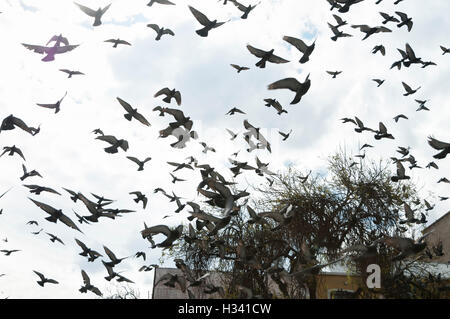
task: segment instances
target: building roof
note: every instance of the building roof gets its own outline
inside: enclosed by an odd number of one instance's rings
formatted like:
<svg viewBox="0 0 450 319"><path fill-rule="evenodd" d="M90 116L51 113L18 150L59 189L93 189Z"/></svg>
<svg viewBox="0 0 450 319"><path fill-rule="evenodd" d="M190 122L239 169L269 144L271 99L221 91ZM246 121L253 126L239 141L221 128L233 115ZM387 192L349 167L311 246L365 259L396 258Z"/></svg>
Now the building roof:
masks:
<svg viewBox="0 0 450 319"><path fill-rule="evenodd" d="M449 216L450 216L450 211L448 211L448 212L433 222L433 223L426 227L424 229L422 232L425 233L433 226Z"/></svg>

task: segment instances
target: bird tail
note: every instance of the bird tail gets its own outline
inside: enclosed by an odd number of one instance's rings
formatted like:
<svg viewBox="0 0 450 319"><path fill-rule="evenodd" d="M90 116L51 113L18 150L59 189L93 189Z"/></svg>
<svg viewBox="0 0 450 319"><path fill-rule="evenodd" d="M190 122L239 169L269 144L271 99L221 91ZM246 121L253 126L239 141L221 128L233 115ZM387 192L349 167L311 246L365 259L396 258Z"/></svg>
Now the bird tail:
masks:
<svg viewBox="0 0 450 319"><path fill-rule="evenodd" d="M118 152L118 151L117 147L113 146L109 147L108 147L104 149L105 151L106 152L112 154L114 154Z"/></svg>
<svg viewBox="0 0 450 319"><path fill-rule="evenodd" d="M338 36L337 38L337 36L334 36L330 38L334 41L337 41Z"/></svg>
<svg viewBox="0 0 450 319"><path fill-rule="evenodd" d="M133 116L129 114L125 114L124 117L129 121L131 121L132 117Z"/></svg>
<svg viewBox="0 0 450 319"><path fill-rule="evenodd" d="M398 180L399 180L397 176L392 176L391 179L392 182L398 182Z"/></svg>
<svg viewBox="0 0 450 319"><path fill-rule="evenodd" d="M166 97L162 100L167 103L170 103L171 99L171 97L169 96Z"/></svg>
<svg viewBox="0 0 450 319"><path fill-rule="evenodd" d="M58 219L58 218L54 216L51 216L44 218L50 222L52 222L56 223Z"/></svg>
<svg viewBox="0 0 450 319"><path fill-rule="evenodd" d="M248 15L248 12L245 12L241 17L241 19L247 19Z"/></svg>
<svg viewBox="0 0 450 319"><path fill-rule="evenodd" d="M257 63L255 64L256 66L261 68L265 68L266 65L266 61L263 59L262 59Z"/></svg>
<svg viewBox="0 0 450 319"><path fill-rule="evenodd" d="M203 37L207 37L209 31L206 27L202 29L196 31L197 34Z"/></svg>
<svg viewBox="0 0 450 319"><path fill-rule="evenodd" d="M82 293L87 293L87 288L86 287L82 287L78 290Z"/></svg>
<svg viewBox="0 0 450 319"><path fill-rule="evenodd" d="M55 60L54 56L53 54L49 54L43 58L43 59L41 60L46 62Z"/></svg>

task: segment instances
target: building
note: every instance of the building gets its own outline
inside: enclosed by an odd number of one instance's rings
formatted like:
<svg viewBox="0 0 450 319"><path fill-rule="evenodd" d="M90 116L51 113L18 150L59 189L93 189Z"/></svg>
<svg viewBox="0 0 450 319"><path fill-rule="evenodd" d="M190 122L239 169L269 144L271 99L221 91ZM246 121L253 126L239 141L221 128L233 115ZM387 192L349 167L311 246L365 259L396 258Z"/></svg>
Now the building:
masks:
<svg viewBox="0 0 450 319"><path fill-rule="evenodd" d="M450 211L449 211L430 225L423 230L423 234L433 231L425 240L426 241L431 253L435 255L433 248L437 246L441 241L442 243L443 256L434 256L431 262L444 263L450 263Z"/></svg>

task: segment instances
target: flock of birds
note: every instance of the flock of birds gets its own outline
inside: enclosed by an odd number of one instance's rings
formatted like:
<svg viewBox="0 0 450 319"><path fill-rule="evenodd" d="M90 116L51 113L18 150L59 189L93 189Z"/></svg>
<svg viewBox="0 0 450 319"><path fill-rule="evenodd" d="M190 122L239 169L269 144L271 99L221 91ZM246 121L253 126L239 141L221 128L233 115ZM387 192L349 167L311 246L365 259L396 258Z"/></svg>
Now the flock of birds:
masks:
<svg viewBox="0 0 450 319"><path fill-rule="evenodd" d="M176 214L190 207L188 229L186 233L182 224L174 228L164 225L145 226L140 235L154 247L169 248L182 237L187 243L197 242L219 258L230 258L264 269L269 269L274 261L264 265L255 265L249 248L241 242L237 247L225 247L225 242L217 236L220 230L227 226L232 218L246 209L249 216L248 223L266 224L271 219L276 225L272 231L277 231L289 223L296 210L292 205L273 211L257 213L247 203L251 194L244 190L235 190L235 183L230 181L208 164L201 164L193 155L184 162L166 162L173 170L170 174L173 184L185 181L174 174L181 170L199 170L202 180L195 189L205 198L210 210L221 210L220 216L208 213L195 201L184 201L172 191L156 188L153 193L160 194L176 204ZM81 202L88 213L83 216L74 211L77 221L66 212L30 197L28 199L47 215L47 222L60 223L82 234L81 226L100 222L103 218L114 219L125 214L134 213L134 209L112 208L114 200L95 194L87 195L62 187L74 203ZM194 121L178 108L157 106L153 110L161 116L170 116L174 119L166 128L159 131L159 138L172 136L176 139L169 145L174 149L186 147L186 143L200 138L194 129ZM206 282L210 272L197 278L183 260L176 259L176 266L182 270L183 276L168 273L157 282L173 287L177 285L191 297L192 293L188 288L203 285L205 294L223 293L223 289ZM343 252L356 252L360 255L371 254L378 243L383 243L393 247L400 252L393 260L401 260L423 251L426 247L424 239L430 234L426 234L416 242L412 238L394 237L385 237L369 246L360 245L349 247ZM396 11L395 15L379 12L383 19L380 26L350 25L364 34L362 41L377 33L394 32L388 26L396 24L397 28L406 27L409 33L413 27L413 20L407 13ZM70 52L78 47L61 34L53 36L45 45L22 44L26 48L44 56L41 61L47 62L55 60L55 55ZM237 161L237 151L228 158L234 178L245 171L253 171L272 185L274 173L256 156L255 164ZM284 89L293 92L292 104L298 104L310 89L311 81L309 73L301 82L295 78L285 78L268 85L268 90ZM243 124L245 131L242 136L248 145L247 153L259 149L271 152L271 144L262 134L259 127L244 119ZM119 258L107 247L102 247L109 261L101 260L107 273L106 280L110 281L115 278L119 282L134 282L115 271L115 267L125 259L134 256L146 260L146 253L141 251L129 256ZM394 183L410 179L404 166L405 161L411 164L410 169L421 168L410 151L410 147L398 147L402 158L391 157L397 167L396 175L391 178ZM417 64L423 68L437 64L418 57L408 42L404 48L398 50L402 58L393 63L391 68L409 68ZM92 131L98 140L107 144L103 151L110 154L129 151L129 141L106 133L98 128ZM281 64L291 62L273 53L275 49L257 48L248 43L247 50L258 59L255 66L262 69L268 63ZM30 126L28 122L11 114L1 120L0 133L20 129L33 136L39 133L42 128ZM358 117L342 119L343 123L352 123L356 133L373 133L376 140L395 138L381 121L377 130L367 127ZM228 22L213 20L190 5L189 10L202 27L195 31L198 36L208 37L212 31ZM298 50L300 64L307 63L314 54L315 41L309 45L299 38L284 35L281 39ZM144 115L122 98L116 97L117 101L124 111L123 117L128 121L136 121L147 127L152 126ZM163 97L162 102L182 106L181 91L165 87L154 94L155 98ZM78 8L93 20L93 27L99 27L111 4L97 10L75 3ZM332 33L331 40L336 41L340 38L353 36L341 30L348 24L340 15L332 14L336 24L327 23ZM429 136L428 144L439 153L432 156L437 160L444 159L450 152L450 144ZM427 222L425 214L417 217L414 209L404 202L405 218L401 224L423 224ZM328 0L331 9L344 14L362 0ZM78 238L73 238L82 251L78 254L93 262L104 255L91 248ZM38 184L24 184L31 194L38 196L45 193L63 196L58 190ZM78 290L82 293L91 292L102 297L102 292L91 281L85 270L81 270L83 286ZM318 273L323 267L342 260L345 256L330 263L318 265L288 274L281 269L277 271L289 277ZM259 3L246 5L234 0L224 0L223 5L232 4L243 13L240 19L247 19ZM25 155L18 146L4 146L0 156L20 156L25 163ZM147 24L155 32L157 41L165 35L176 36L172 30L153 24ZM54 103L37 103L37 106L59 112L67 92ZM139 191L130 192L135 202L146 209L149 199L145 194ZM267 98L265 106L274 108L279 116L287 112L277 99ZM19 177L21 181L43 176L35 169L30 170L22 163L23 175ZM33 269L39 279L37 283L41 286L60 283ZM127 155L129 160L136 164L138 171L143 171L151 158L140 159ZM402 82L405 91L404 96L413 95L421 88ZM105 40L115 47L132 44L118 38ZM176 4L165 0L151 0L147 6ZM80 71L59 69L70 77L85 75ZM371 52L385 55L386 49L383 45L376 45ZM201 141L203 153L216 152L214 148ZM426 104L428 100L416 100L420 107L416 111L429 110ZM5 256L10 256L22 250L16 249L0 249ZM248 71L250 67L231 64L237 73ZM237 113L246 114L243 110L234 107L225 114L232 116ZM46 233L52 242L64 243L57 235ZM149 271L159 266L154 264L142 266L138 271ZM334 80L344 71L326 71ZM200 238L197 233L206 228L209 239ZM394 117L395 122L409 119L403 113ZM292 132L279 132L283 141L287 140ZM240 135L227 128L231 141ZM166 238L156 244L153 237L162 234ZM383 85L385 79L373 79L378 88ZM442 55L450 53L450 49L441 45ZM438 169L436 162L432 161L425 167ZM252 294L247 287L238 286L248 296ZM442 255L442 247L435 247L435 255ZM427 212L435 207L425 201ZM41 224L31 219L27 224L37 226ZM8 194L10 188L0 195L0 199ZM443 178L439 182L450 183L449 179ZM361 149L374 147L366 143ZM32 233L37 236L44 228ZM306 255L309 247L304 247ZM364 158L365 154L357 157Z"/></svg>

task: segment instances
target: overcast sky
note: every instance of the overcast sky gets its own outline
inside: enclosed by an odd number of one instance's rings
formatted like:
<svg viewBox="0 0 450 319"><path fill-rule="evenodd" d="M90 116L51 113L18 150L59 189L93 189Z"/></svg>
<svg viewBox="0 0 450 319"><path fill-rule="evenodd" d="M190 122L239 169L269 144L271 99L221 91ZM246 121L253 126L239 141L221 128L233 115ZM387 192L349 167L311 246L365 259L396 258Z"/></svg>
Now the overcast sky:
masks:
<svg viewBox="0 0 450 319"><path fill-rule="evenodd" d="M376 160L400 155L394 151L399 146L410 147L420 166L425 167L435 153L427 144L427 136L432 135L441 140L450 141L449 115L450 54L443 56L439 45L449 47L449 0L418 1L406 0L395 6L392 0L385 0L375 6L375 0L367 0L353 6L349 13L338 14L349 23L341 29L354 36L333 42L327 22L336 24L327 1L289 0L262 0L245 21L239 18L242 14L234 5L212 0L174 0L175 6L154 5L147 7L148 0L78 0L80 4L96 9L113 3L102 19L102 26L92 27L93 19L82 12L71 0L1 0L0 5L0 31L3 49L0 61L0 120L12 114L34 127L41 126L41 132L34 137L19 129L0 132L0 147L17 145L25 155L27 169L37 169L44 178L35 177L25 180L25 184L45 185L58 190L63 196L46 193L36 196L21 184L22 159L16 155L0 157L0 194L12 187L11 191L0 199L0 240L0 249L21 249L10 256L0 256L0 298L92 298L96 295L78 293L82 283L80 270L85 269L93 283L105 293L114 286L104 280L106 272L99 258L92 264L80 255L74 236L103 254L102 245L107 245L118 257L133 256L138 250L147 252L147 261L130 257L114 268L134 281L143 298L151 290L153 272L138 272L140 266L159 262L161 249L152 249L140 234L144 221L148 225L186 223L187 209L178 215L173 213L177 206L161 194L154 194L153 189L160 187L187 200L203 201L194 191L200 179L199 171L181 170L175 175L189 181L172 184L167 161L182 162L192 154L201 164L208 163L228 178L232 177L228 160L231 154L240 150L237 159L255 165L255 154L264 162L270 162L269 170L282 172L290 165L305 171L324 172L327 157L342 146L354 155L359 154L359 147L366 142L377 147L366 150L367 158ZM133 209L137 212L113 220L101 219L99 223L80 226L84 234L44 219L47 215L26 198L31 197L58 208L75 220L72 209L85 216L88 210L80 203L74 204L61 187L69 188L87 195L91 192L115 199L114 207ZM168 104L152 96L163 87L175 88L182 92L182 111L193 120L200 139L189 141L184 149L171 148L174 138L161 139L158 132L172 121L171 116L160 117L152 109L158 105L179 108L175 103ZM449 196L450 185L436 182L443 177L450 178L450 161L437 161L440 170L416 169L407 172L420 187L422 196L437 205L429 215L429 223L449 211L448 202L439 202L438 196ZM364 34L348 25L355 24L381 25L380 11L391 13L402 11L413 17L414 25L411 33L390 23L391 33L378 33L361 42ZM272 146L272 154L263 149L248 153L242 136L231 142L225 127L242 134L244 118L260 128ZM21 43L43 45L54 35L61 34L78 47L71 52L57 55L54 62L42 62L43 56L26 49ZM291 76L303 81L309 72L312 85L299 104L289 105L295 93L285 90L267 91L269 83ZM339 118L358 116L367 126L377 129L379 120L383 122L396 139L375 141L372 134L356 134L352 124L342 124ZM404 49L407 42L424 61L434 61L438 66L389 69L392 63L400 59L397 48ZM129 140L130 150L112 155L104 152L105 143L95 139L92 130L99 127L104 133ZM192 5L213 20L229 21L203 38L194 32L201 27L187 8ZM268 63L265 69L254 67L258 59L247 51L246 44L266 50L275 49L274 53L292 62L284 64ZM300 52L281 39L286 35L300 38L310 45L316 38L316 47L308 63L299 64ZM128 122L116 97L120 97L138 109L151 122L151 128L134 121ZM251 172L237 176L240 189L267 181ZM155 42L156 33L147 26L150 22L174 30L175 37L166 35ZM279 116L274 109L264 106L264 98L276 98L289 113ZM68 91L58 115L47 109L38 107L35 103L54 103ZM143 210L128 193L138 189L149 197L148 207ZM33 269L59 281L59 285L38 286ZM153 157L142 172L124 156ZM415 95L404 97L401 81L421 88ZM133 45L114 48L104 41L113 38L124 39ZM418 106L414 99L428 100L429 111L415 112ZM69 78L58 69L80 70L85 74ZM380 43L386 47L386 56L371 53L372 48ZM51 243L45 232L57 234L66 244ZM202 153L202 141L215 148L217 153ZM251 67L237 75L230 63ZM234 105L248 114L225 115ZM281 141L278 129L286 132L293 129L288 141ZM409 118L395 123L392 118L401 112ZM344 71L334 80L327 71ZM372 78L386 79L378 89ZM40 226L25 225L30 220L37 220ZM37 236L30 233L42 228L43 232ZM241 0L247 5L258 1Z"/></svg>

